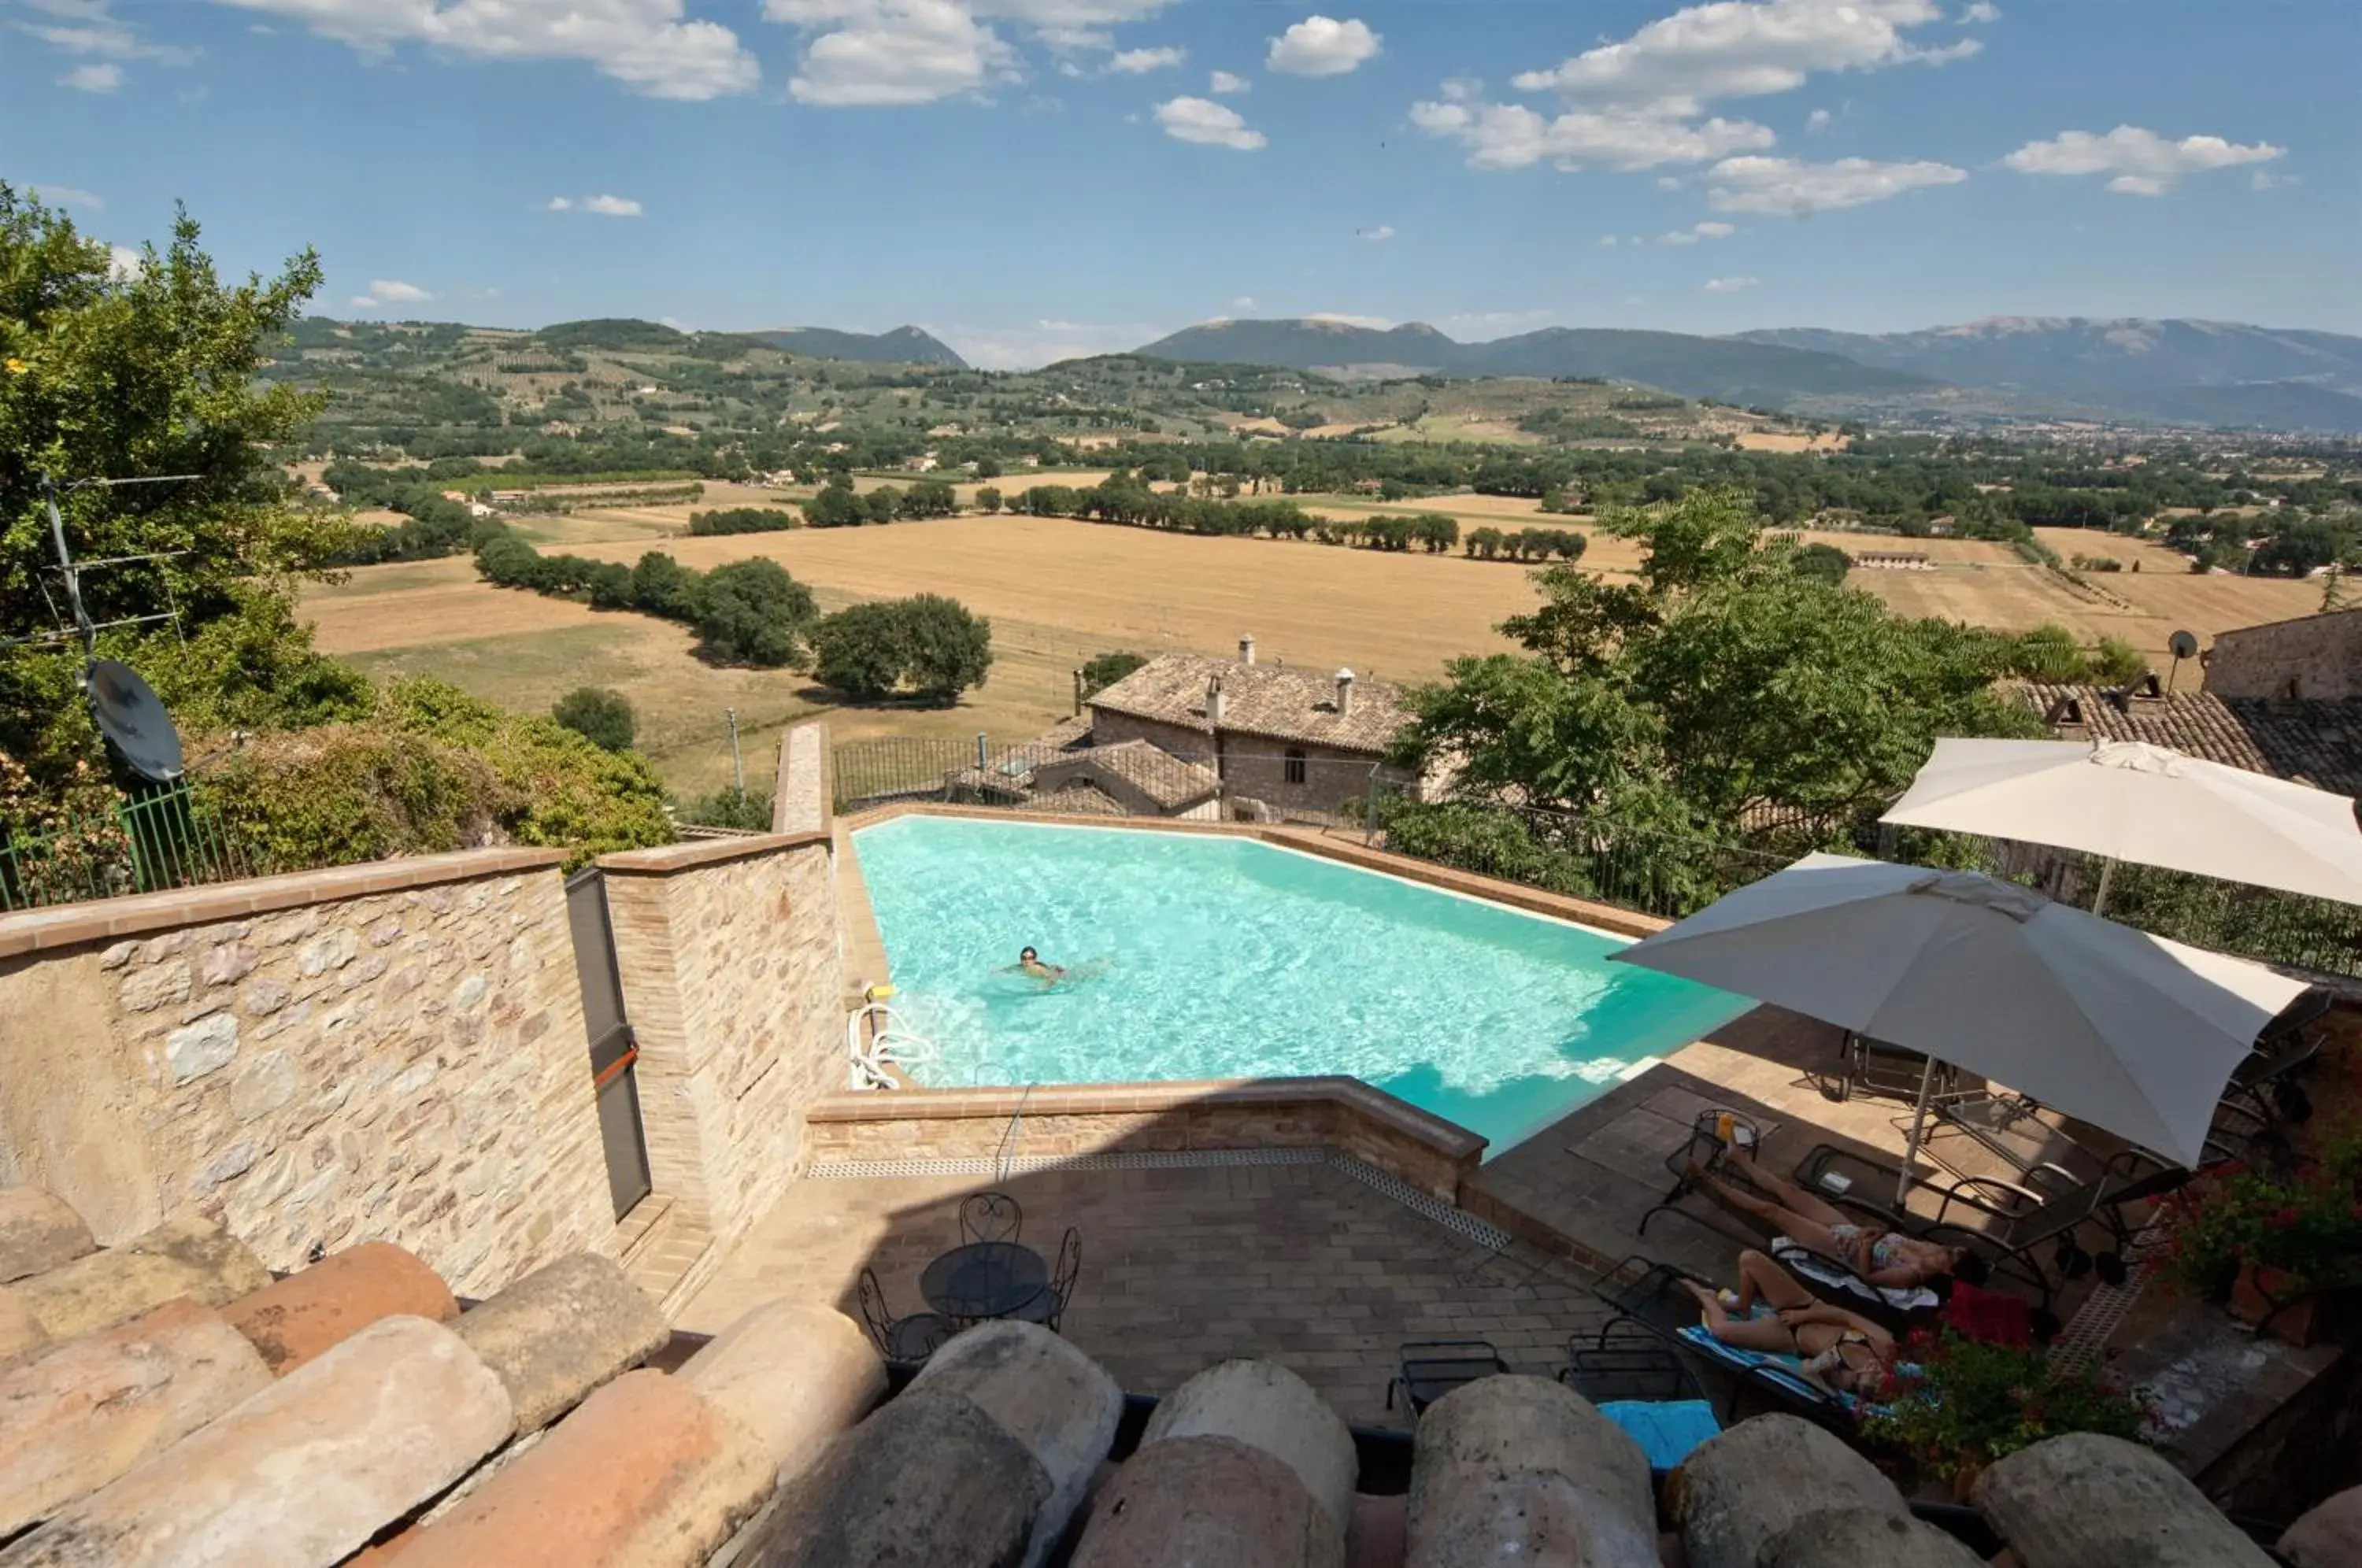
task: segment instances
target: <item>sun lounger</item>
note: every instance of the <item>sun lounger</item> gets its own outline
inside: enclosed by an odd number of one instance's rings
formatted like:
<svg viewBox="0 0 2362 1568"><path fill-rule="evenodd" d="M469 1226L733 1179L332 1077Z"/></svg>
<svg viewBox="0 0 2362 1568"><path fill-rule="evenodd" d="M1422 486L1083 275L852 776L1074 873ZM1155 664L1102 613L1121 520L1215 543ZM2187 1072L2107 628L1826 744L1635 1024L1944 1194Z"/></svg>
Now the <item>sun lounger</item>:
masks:
<svg viewBox="0 0 2362 1568"><path fill-rule="evenodd" d="M1625 1260L1594 1288L1594 1293L1616 1316L1600 1332L1596 1343L1604 1349L1618 1322L1629 1322L1668 1344L1699 1356L1731 1375L1735 1395L1726 1419L1736 1417L1736 1389L1750 1387L1792 1412L1843 1430L1850 1430L1856 1416L1856 1402L1806 1378L1795 1364L1782 1364L1781 1359L1725 1345L1702 1330L1698 1303L1684 1286L1688 1281L1712 1287L1712 1283L1674 1266L1637 1255Z"/></svg>

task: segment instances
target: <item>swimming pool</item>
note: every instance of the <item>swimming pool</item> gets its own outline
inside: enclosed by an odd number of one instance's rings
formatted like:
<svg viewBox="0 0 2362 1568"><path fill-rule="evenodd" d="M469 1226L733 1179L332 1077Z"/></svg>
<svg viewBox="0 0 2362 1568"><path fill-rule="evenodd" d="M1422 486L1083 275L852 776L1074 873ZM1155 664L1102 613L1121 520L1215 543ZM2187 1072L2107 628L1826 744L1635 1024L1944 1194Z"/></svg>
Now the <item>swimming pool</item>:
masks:
<svg viewBox="0 0 2362 1568"><path fill-rule="evenodd" d="M1622 939L1242 837L910 815L858 831L854 841L907 1026L942 1049L943 1062L915 1075L933 1087L1351 1075L1487 1137L1497 1154L1610 1086L1639 1062L1677 1049L1752 1005L1727 993L1606 960ZM1049 989L1006 971L1027 944L1078 977Z"/></svg>

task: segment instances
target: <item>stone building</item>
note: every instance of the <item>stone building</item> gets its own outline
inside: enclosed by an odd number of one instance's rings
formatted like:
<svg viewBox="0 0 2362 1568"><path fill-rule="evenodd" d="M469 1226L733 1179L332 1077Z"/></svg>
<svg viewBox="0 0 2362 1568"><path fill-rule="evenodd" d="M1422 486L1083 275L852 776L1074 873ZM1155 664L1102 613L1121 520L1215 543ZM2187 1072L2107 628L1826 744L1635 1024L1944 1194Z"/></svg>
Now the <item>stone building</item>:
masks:
<svg viewBox="0 0 2362 1568"><path fill-rule="evenodd" d="M2165 693L2152 680L2128 691L2085 686L2028 685L2022 690L2060 740L2141 741L2202 758L2349 795L2362 794L2362 699L2297 701L2224 696L2211 690Z"/></svg>
<svg viewBox="0 0 2362 1568"><path fill-rule="evenodd" d="M2204 691L2223 698L2314 701L2362 700L2362 609L2325 613L2221 632L2205 656Z"/></svg>
<svg viewBox="0 0 2362 1568"><path fill-rule="evenodd" d="M1178 653L1164 655L1088 699L1091 744L1098 748L1137 740L1214 771L1226 801L1259 802L1275 812L1352 812L1377 788L1388 790L1419 787L1416 773L1386 765L1385 753L1395 735L1412 716L1401 688L1340 669L1332 675L1257 662L1253 638L1242 638L1236 660Z"/></svg>

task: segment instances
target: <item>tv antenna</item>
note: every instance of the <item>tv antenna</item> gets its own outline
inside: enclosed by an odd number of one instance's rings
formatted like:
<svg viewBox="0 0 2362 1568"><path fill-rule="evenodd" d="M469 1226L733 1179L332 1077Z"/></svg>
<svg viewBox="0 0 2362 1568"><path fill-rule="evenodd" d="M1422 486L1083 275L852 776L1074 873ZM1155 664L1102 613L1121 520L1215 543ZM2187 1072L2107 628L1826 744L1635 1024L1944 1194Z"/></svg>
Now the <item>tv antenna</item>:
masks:
<svg viewBox="0 0 2362 1568"><path fill-rule="evenodd" d="M2199 654L2199 644L2195 635L2186 630L2176 630L2169 637L2168 646L2173 661L2169 676L2167 690L2169 694L2173 690L2180 662Z"/></svg>
<svg viewBox="0 0 2362 1568"><path fill-rule="evenodd" d="M147 681L127 665L96 657L96 634L105 629L165 622L178 623L177 609L94 623L83 599L80 577L84 570L172 558L187 551L168 551L76 561L67 542L59 497L62 491L191 481L204 476L187 475L72 480L63 486L45 473L42 484L50 536L72 625L29 636L0 639L0 646L55 645L80 639L85 657L78 681L98 730L130 770L151 782L172 783L183 773L183 755L177 733L162 702Z"/></svg>

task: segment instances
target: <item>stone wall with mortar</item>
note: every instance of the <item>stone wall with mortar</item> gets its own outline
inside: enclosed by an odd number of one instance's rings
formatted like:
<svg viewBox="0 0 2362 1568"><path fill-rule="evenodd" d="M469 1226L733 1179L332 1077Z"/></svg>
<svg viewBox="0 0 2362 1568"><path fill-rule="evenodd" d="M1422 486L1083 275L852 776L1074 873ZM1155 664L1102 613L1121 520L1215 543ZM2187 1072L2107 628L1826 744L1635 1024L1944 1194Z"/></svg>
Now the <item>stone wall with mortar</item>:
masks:
<svg viewBox="0 0 2362 1568"><path fill-rule="evenodd" d="M727 1244L773 1203L801 1168L805 1107L844 1086L846 1067L835 874L828 832L821 831L705 842L612 856L602 860L626 1005L640 1048L636 1072L653 1184Z"/></svg>
<svg viewBox="0 0 2362 1568"><path fill-rule="evenodd" d="M2218 633L2205 657L2203 690L2224 698L2340 700L2362 697L2362 612L2346 610Z"/></svg>
<svg viewBox="0 0 2362 1568"><path fill-rule="evenodd" d="M1057 1158L1092 1154L1323 1147L1349 1153L1426 1192L1451 1201L1480 1159L1486 1141L1349 1077L1314 1077L1224 1082L1035 1087L1029 1089L898 1090L835 1094L809 1108L805 1154L811 1163L919 1159L977 1159L1008 1155Z"/></svg>
<svg viewBox="0 0 2362 1568"><path fill-rule="evenodd" d="M556 1256L606 1246L614 1228L590 1078L579 993L555 852L495 849L0 916L0 1184L36 1183L65 1198L109 1244L192 1211L223 1222L276 1270L300 1267L309 1250L383 1239L411 1248L465 1295L488 1290Z"/></svg>

